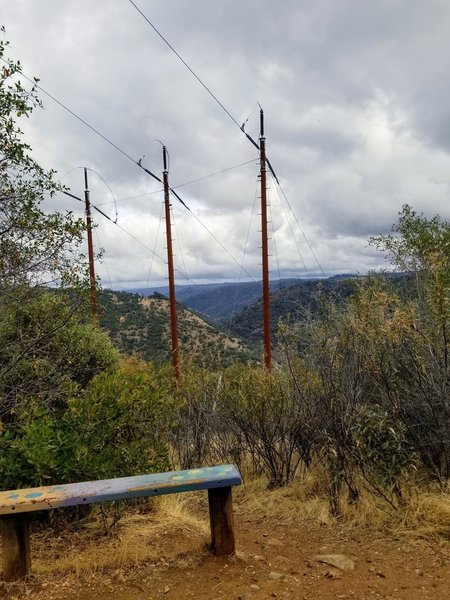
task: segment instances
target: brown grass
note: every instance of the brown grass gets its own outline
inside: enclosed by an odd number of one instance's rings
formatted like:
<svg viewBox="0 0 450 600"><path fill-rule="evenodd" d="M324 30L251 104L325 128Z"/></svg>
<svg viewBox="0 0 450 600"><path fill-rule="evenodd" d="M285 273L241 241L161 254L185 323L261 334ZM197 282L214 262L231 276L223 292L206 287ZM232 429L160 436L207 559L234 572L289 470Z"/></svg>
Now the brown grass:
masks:
<svg viewBox="0 0 450 600"><path fill-rule="evenodd" d="M261 477L250 481L235 492L237 512L247 518L257 520L266 516L275 518L287 525L294 522L315 522L325 526L335 523L345 524L347 529L368 529L382 532L388 530L397 534L427 538L438 538L450 540L450 494L412 486L405 490L405 504L396 510L378 496L363 488L358 502L349 504L346 496L341 498L341 514L335 519L330 513L327 497L327 484L324 472L319 467L302 479L288 486L270 491L267 490L267 480Z"/></svg>
<svg viewBox="0 0 450 600"><path fill-rule="evenodd" d="M36 540L33 561L33 571L37 576L57 572L71 572L77 575L88 574L92 571L111 567L126 568L138 563L158 561L163 552L164 546L172 544L179 531L188 532L192 545L200 549L208 540L208 522L192 509L196 502L195 495L177 494L162 497L152 501L150 510L142 512L128 511L110 535L104 535L99 518L94 515L81 529L71 531L69 536L66 532L56 536L50 531L34 536ZM189 550L180 547L177 556Z"/></svg>

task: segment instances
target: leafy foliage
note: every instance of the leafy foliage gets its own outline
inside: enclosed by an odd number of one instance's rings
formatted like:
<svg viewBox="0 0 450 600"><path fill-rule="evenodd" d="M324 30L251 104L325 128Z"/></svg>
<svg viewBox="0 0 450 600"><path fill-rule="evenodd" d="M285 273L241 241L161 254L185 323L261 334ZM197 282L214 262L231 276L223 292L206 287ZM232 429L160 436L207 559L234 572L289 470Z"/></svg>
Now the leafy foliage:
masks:
<svg viewBox="0 0 450 600"><path fill-rule="evenodd" d="M86 386L95 375L110 367L117 362L118 356L105 335L92 326L81 323L74 318L72 308L65 296L38 289L28 293L28 301L26 305L13 304L4 312L0 325L0 418L4 421L9 422L14 420L18 411L25 409L30 401L51 411L55 410L64 405L70 396Z"/></svg>
<svg viewBox="0 0 450 600"><path fill-rule="evenodd" d="M172 426L175 413L175 406L168 391L169 379L165 380L148 365L130 360L109 371L105 371L93 378L82 392L69 398L66 403L57 410L50 410L34 399L18 410L13 423L4 425L0 433L0 473L3 488L45 485L91 479L109 478L148 472L166 470L168 465L167 431Z"/></svg>
<svg viewBox="0 0 450 600"><path fill-rule="evenodd" d="M20 82L21 64L4 58L9 43L0 40L0 61L5 62L0 69L0 301L8 301L8 290L24 290L24 286L35 285L55 281L73 285L85 268L74 253L84 228L82 221L73 217L71 213L46 213L41 206L46 194L52 195L61 187L54 181L54 172L43 170L30 154L31 148L22 140L22 132L17 124L17 120L29 117L35 107L41 106L34 86L27 90Z"/></svg>

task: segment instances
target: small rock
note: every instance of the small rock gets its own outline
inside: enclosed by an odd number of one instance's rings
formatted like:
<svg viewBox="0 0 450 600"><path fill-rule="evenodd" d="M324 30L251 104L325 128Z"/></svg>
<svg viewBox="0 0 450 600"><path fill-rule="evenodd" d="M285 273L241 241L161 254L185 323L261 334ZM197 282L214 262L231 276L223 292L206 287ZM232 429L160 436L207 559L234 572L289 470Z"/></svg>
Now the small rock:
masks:
<svg viewBox="0 0 450 600"><path fill-rule="evenodd" d="M163 591L164 594L166 594L170 591L170 587L168 586L166 586Z"/></svg>
<svg viewBox="0 0 450 600"><path fill-rule="evenodd" d="M260 587L259 586L255 584L251 584L250 587L250 589L255 590L255 591L260 589Z"/></svg>
<svg viewBox="0 0 450 600"><path fill-rule="evenodd" d="M258 561L265 561L265 557L261 555L254 555L253 558L253 560Z"/></svg>
<svg viewBox="0 0 450 600"><path fill-rule="evenodd" d="M332 569L328 569L330 570L325 571L322 576L329 579L342 579L342 577L341 573Z"/></svg>
<svg viewBox="0 0 450 600"><path fill-rule="evenodd" d="M381 578L386 578L386 575L381 571L376 571L376 575Z"/></svg>
<svg viewBox="0 0 450 600"><path fill-rule="evenodd" d="M319 562L327 564L335 567L344 571L347 570L354 570L354 561L347 556L342 554L329 554L327 555L317 555L313 558Z"/></svg>
<svg viewBox="0 0 450 600"><path fill-rule="evenodd" d="M269 579L274 580L278 580L283 578L284 576L284 574L283 573L275 572L270 572L268 576Z"/></svg>
<svg viewBox="0 0 450 600"><path fill-rule="evenodd" d="M420 569L415 569L415 571L414 571L417 576L423 576L423 571Z"/></svg>
<svg viewBox="0 0 450 600"><path fill-rule="evenodd" d="M281 541L275 538L269 538L271 539L267 540L267 545L270 546L279 547L283 547L284 545L285 544Z"/></svg>

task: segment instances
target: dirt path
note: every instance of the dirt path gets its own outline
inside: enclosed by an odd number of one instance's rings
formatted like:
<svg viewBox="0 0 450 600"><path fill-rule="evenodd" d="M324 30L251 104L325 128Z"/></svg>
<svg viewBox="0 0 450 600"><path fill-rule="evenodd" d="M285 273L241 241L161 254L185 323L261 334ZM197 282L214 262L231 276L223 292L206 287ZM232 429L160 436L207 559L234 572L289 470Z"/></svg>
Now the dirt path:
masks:
<svg viewBox="0 0 450 600"><path fill-rule="evenodd" d="M341 525L295 524L295 517L288 526L271 517L257 519L236 515L238 553L235 558L228 560L214 558L207 553L205 529L175 526L175 521L151 536L146 542L154 545L156 559L140 562L132 567L94 569L88 574L62 574L52 573L37 576L28 583L0 588L0 596L11 599L32 598L36 600L181 600L189 598L215 600L257 600L277 598L285 600L320 600L343 599L367 600L377 598L388 600L445 600L450 597L450 545L445 542L432 542L352 530L348 533ZM342 554L354 561L354 570L343 570L318 561L316 555ZM52 548L52 553L60 554L67 543L63 535ZM46 559L45 549L38 548L40 562Z"/></svg>

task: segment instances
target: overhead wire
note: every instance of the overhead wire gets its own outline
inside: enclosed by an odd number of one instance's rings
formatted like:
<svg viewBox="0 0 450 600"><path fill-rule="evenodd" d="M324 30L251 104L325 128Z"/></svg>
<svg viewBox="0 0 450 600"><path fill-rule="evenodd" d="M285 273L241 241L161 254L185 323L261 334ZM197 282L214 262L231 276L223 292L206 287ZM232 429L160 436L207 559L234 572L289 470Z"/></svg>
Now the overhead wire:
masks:
<svg viewBox="0 0 450 600"><path fill-rule="evenodd" d="M97 129L90 124L44 88L38 84L39 79L32 79L20 71L19 75L23 76L28 81L34 86L50 98L79 121L123 155L149 175L154 179L161 183L162 183L161 178L142 165L142 158L137 161L128 153L108 138ZM181 203L189 210L189 208L179 196L178 194L171 189L170 190ZM3 58L0 59L7 64L9 63Z"/></svg>
<svg viewBox="0 0 450 600"><path fill-rule="evenodd" d="M192 215L199 223L209 234L221 247L227 254L239 267L241 266L238 260L233 256L219 239L215 236L213 232L211 232L205 224L200 220L198 216L191 212ZM243 267L244 272L250 277L252 281L256 282L256 281L250 273L244 268Z"/></svg>
<svg viewBox="0 0 450 600"><path fill-rule="evenodd" d="M271 203L270 198L270 187L269 190L269 195L268 193L269 199L268 206L271 226L273 246L277 268L278 275L278 279L280 283L280 287L281 285L281 274L278 254L276 241L276 237L273 219Z"/></svg>
<svg viewBox="0 0 450 600"><path fill-rule="evenodd" d="M117 202L113 191L110 186L104 178L96 171L91 168L87 167L85 167L87 171L88 171L96 175L106 186L112 195L115 208L115 220L117 223L118 215Z"/></svg>
<svg viewBox="0 0 450 600"><path fill-rule="evenodd" d="M241 128L238 122L229 111L211 90L202 80L182 57L162 34L135 3L133 0L129 0L129 1L150 26L179 59L197 80L207 92L216 102L234 123L240 128Z"/></svg>
<svg viewBox="0 0 450 600"><path fill-rule="evenodd" d="M183 183L172 186L172 189L177 189L191 184L196 183L232 170L246 165L254 163L258 161L258 159L253 159L215 172ZM117 199L116 202L121 202L123 201L137 199L160 193L164 191L162 187L161 189L150 192L143 194L121 198ZM97 204L97 206L101 206L106 205L111 203L110 202Z"/></svg>
<svg viewBox="0 0 450 600"><path fill-rule="evenodd" d="M279 195L277 187L275 187L276 192L278 196L279 200L287 221L293 239L295 244L302 264L305 271L306 276L309 277L308 270L299 245L290 220L289 215L284 204L281 199L280 195Z"/></svg>
<svg viewBox="0 0 450 600"><path fill-rule="evenodd" d="M137 161L131 157L128 153L113 142L103 134L97 129L91 125L84 119L77 114L68 107L40 85L37 82L37 81L30 78L21 71L20 72L20 76L22 76L34 86L50 98L55 102L62 108L68 112L79 121L87 127L106 142L131 161L135 164L137 164ZM1 59L6 62L4 58Z"/></svg>
<svg viewBox="0 0 450 600"><path fill-rule="evenodd" d="M175 214L173 210L172 211L172 221L178 245L184 270L186 274L186 280L190 291L190 282L189 278L187 274L187 270L182 247L181 242L180 236L179 236L176 224Z"/></svg>
<svg viewBox="0 0 450 600"><path fill-rule="evenodd" d="M110 288L112 288L112 282L107 264L107 262L105 258L101 254L101 263L105 269ZM99 247L99 251L102 252L104 249L101 244L100 239L98 232L97 227L93 227L97 242Z"/></svg>
<svg viewBox="0 0 450 600"><path fill-rule="evenodd" d="M245 242L244 247L240 270L234 298L232 310L230 316L228 327L228 335L231 335L231 330L234 320L236 309L237 300L239 291L239 285L241 282L243 267L246 256L250 234L253 217L255 212L255 208L259 184L257 179L255 190L252 208L249 223L247 230L247 234Z"/></svg>
<svg viewBox="0 0 450 600"><path fill-rule="evenodd" d="M138 166L153 178L162 183L160 178L142 165L142 159L136 160L129 154L112 141L69 108L62 102L32 79L27 76L21 70L20 74L34 86L48 96L62 108L68 112L79 121L91 130L97 135L136 165ZM195 214L190 209L174 190L170 187L170 191L180 202L194 217L200 224L225 251L235 263L239 265L237 260L228 250L223 244ZM104 212L100 209L93 205L94 209L113 222ZM240 127L236 120L226 110L221 103L217 100L237 125ZM248 271L244 269L247 275L254 281L254 279ZM150 251L152 250L137 239L136 240ZM148 20L133 2L132 3L138 11ZM7 64L9 63L3 58L0 59ZM127 233L133 238L132 234ZM120 228L118 223L115 224ZM77 196L73 196L78 200ZM214 98L217 98L211 93ZM202 83L206 89L207 87ZM154 26L149 22L152 27Z"/></svg>
<svg viewBox="0 0 450 600"><path fill-rule="evenodd" d="M110 193L113 198L112 202L96 204L96 207L114 203L115 207L115 221L117 221L118 217L117 203L114 192L108 183L98 172L91 168L87 167L78 166L71 169L62 177L57 181L61 181L71 173L77 170L83 170L85 169L90 172L97 176L104 184L108 189ZM67 194L67 190L62 192L72 197L82 201L82 200L75 196L71 194ZM103 211L100 213L104 215Z"/></svg>
<svg viewBox="0 0 450 600"><path fill-rule="evenodd" d="M259 144L245 131L245 126L249 118L241 125L224 105L205 83L182 57L150 20L145 14L136 4L133 0L129 0L130 3L171 50L185 66L196 79L228 116L251 143L254 146L259 150L260 148ZM267 156L266 157L266 161L269 168L278 184L279 182L277 176ZM261 107L260 102L256 103Z"/></svg>
<svg viewBox="0 0 450 600"><path fill-rule="evenodd" d="M202 221L196 214L191 211L189 211L192 215L197 221L226 253L239 267L240 265L238 261L224 245L206 225ZM131 237L135 239L139 243L146 248L151 252L153 252L151 249L123 228L116 222L113 220L94 204L91 204L92 208L98 212L121 229ZM78 201L83 202L83 200L67 191L62 192ZM250 273L244 268L245 273L250 277L252 281L256 281ZM167 264L167 261L154 252L154 254L164 262L164 264ZM190 280L187 275L178 270L187 280Z"/></svg>
<svg viewBox="0 0 450 600"><path fill-rule="evenodd" d="M278 186L293 216L295 221L307 244L309 249L321 272L323 277L326 277L325 273L306 235L286 195L281 185L278 182Z"/></svg>
<svg viewBox="0 0 450 600"><path fill-rule="evenodd" d="M149 284L152 273L155 254L157 243L159 238L159 234L161 226L163 213L164 209L164 204L162 201L161 206L160 217L158 223L157 231L152 255L146 285L145 289L148 291L149 287Z"/></svg>

